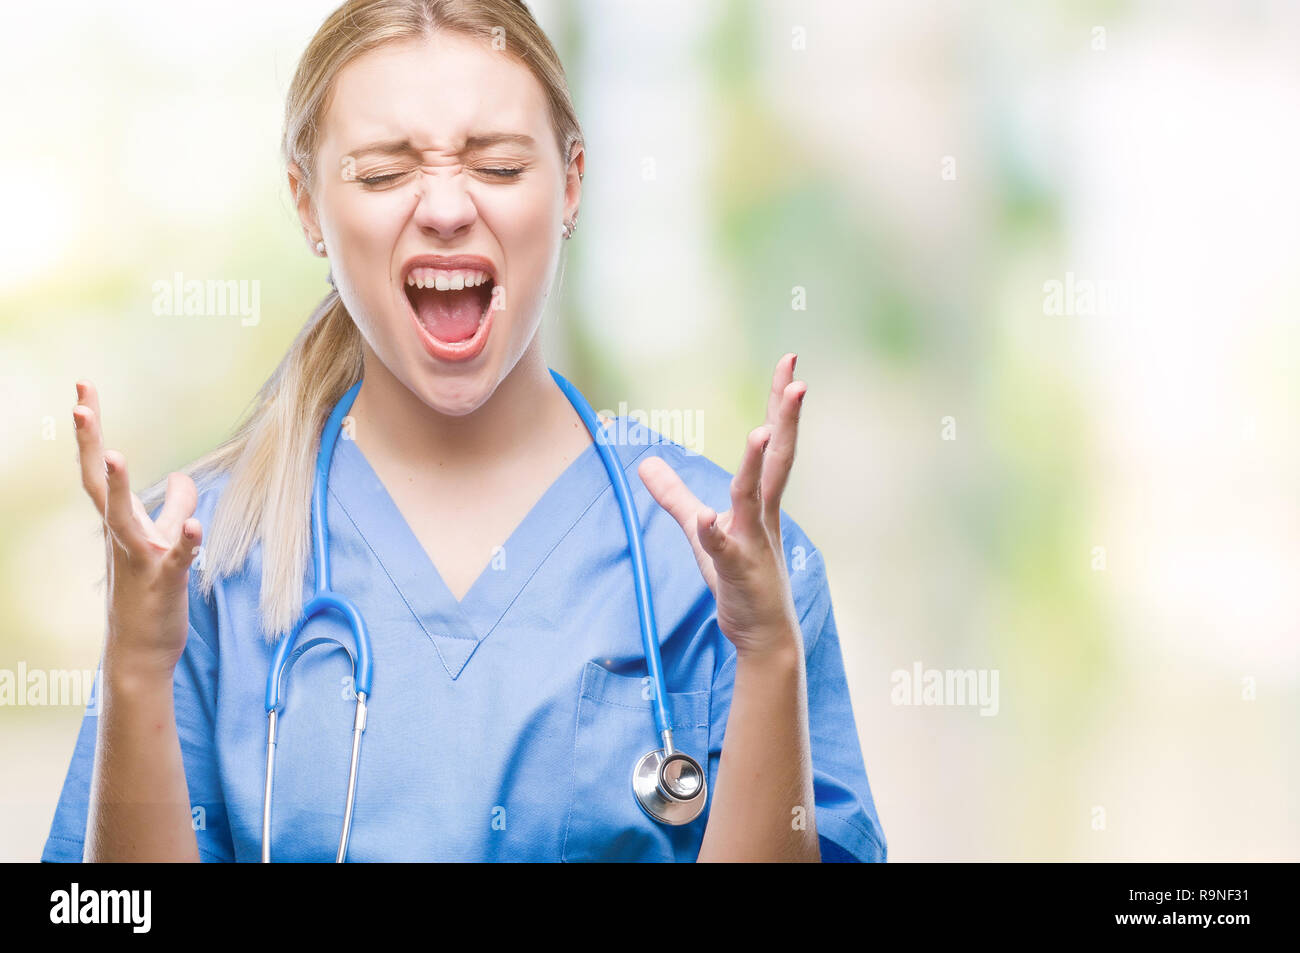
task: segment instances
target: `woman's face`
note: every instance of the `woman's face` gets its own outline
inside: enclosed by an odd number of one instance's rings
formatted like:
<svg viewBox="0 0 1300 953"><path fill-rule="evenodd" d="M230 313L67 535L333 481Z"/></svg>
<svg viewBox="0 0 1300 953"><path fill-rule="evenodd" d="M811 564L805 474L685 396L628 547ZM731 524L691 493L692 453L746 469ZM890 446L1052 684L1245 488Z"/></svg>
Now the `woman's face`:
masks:
<svg viewBox="0 0 1300 953"><path fill-rule="evenodd" d="M443 32L431 40L385 46L357 58L340 71L322 127L312 195L296 190L297 205L309 238L323 238L338 292L370 347L388 370L431 408L455 416L471 413L487 400L533 342L562 242L560 225L576 211L582 158L567 167L559 155L543 89L526 67L486 43ZM457 291L457 284L477 281L476 271L490 276L489 281ZM473 256L478 262L437 262L439 257Z"/></svg>

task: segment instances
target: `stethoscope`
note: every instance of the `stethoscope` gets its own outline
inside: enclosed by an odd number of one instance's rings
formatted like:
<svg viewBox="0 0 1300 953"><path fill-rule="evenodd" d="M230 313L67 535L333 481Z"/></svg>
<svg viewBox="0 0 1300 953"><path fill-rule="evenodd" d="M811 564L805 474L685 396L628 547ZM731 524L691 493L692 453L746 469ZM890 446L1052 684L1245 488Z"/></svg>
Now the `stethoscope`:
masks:
<svg viewBox="0 0 1300 953"><path fill-rule="evenodd" d="M272 792L279 719L285 706L285 681L294 663L307 651L323 643L342 647L351 660L356 703L345 813L335 862L346 860L355 800L359 756L371 691L373 670L371 642L363 616L348 599L332 590L325 515L328 474L343 419L350 409L363 381L358 380L339 400L322 430L316 468L311 517L316 590L290 634L279 643L267 680L265 706L268 717L261 862L270 862ZM663 746L640 757L632 770L632 789L638 804L654 821L673 826L688 824L701 814L707 798L707 777L696 759L675 749L640 526L625 474L611 447L607 432L586 400L574 386L552 368L551 375L581 417L593 439L611 482L622 516L632 558L643 649L654 691L651 704L655 725ZM341 614L352 630L356 653L336 639L317 636L294 648L303 627L314 617L330 610Z"/></svg>

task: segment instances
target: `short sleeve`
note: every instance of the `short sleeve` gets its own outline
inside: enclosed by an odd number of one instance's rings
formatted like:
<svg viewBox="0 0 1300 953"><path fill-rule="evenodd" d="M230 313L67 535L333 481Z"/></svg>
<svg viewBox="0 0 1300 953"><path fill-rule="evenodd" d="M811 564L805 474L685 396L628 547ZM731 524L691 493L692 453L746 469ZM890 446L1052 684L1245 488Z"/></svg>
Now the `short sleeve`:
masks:
<svg viewBox="0 0 1300 953"><path fill-rule="evenodd" d="M198 572L191 571L189 589L189 626L185 649L174 673L174 709L200 859L204 861L234 861L234 853L215 754L215 706L218 666L215 605L201 597L197 585ZM92 773L97 739L102 663L76 740L71 761L41 858L42 862L79 862L83 860Z"/></svg>
<svg viewBox="0 0 1300 953"><path fill-rule="evenodd" d="M828 583L821 555L791 521L784 524L790 580L804 642L809 713L809 728L814 780L815 819L823 862L884 862L887 857L887 846L869 785L846 678ZM715 783L734 686L736 654L728 641L729 653L715 675L712 693L710 737L710 783Z"/></svg>

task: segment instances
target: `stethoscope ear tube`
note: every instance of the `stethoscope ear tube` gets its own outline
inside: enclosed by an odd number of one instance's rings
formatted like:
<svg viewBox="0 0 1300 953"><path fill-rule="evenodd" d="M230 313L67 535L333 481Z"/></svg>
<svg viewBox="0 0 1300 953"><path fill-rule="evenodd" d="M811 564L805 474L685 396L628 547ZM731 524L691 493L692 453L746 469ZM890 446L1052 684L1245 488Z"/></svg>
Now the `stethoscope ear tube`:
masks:
<svg viewBox="0 0 1300 953"><path fill-rule="evenodd" d="M346 861L355 802L356 786L359 764L361 737L365 729L367 710L365 693L357 693L349 776L343 824L336 856L336 863L342 863ZM261 850L261 862L270 863L271 825L271 812L276 749L278 738L278 710L272 710L268 715L268 725Z"/></svg>
<svg viewBox="0 0 1300 953"><path fill-rule="evenodd" d="M306 652L315 647L327 644L343 649L352 663L354 685L359 677L357 659L344 643L330 637L317 637L304 642L290 653L285 648L292 641L288 638L277 653L277 665L272 668L276 684L274 696L268 684L268 716L261 858L262 863L270 863L271 813L279 715L284 705L284 683L294 663ZM335 861L342 864L346 859L354 807L361 740L366 725L367 709L367 693L356 690L353 738L343 825ZM304 615L304 621L317 613L309 612ZM322 606L319 611L337 606ZM295 636L301 628L301 623L295 630ZM282 655L285 664L278 665Z"/></svg>

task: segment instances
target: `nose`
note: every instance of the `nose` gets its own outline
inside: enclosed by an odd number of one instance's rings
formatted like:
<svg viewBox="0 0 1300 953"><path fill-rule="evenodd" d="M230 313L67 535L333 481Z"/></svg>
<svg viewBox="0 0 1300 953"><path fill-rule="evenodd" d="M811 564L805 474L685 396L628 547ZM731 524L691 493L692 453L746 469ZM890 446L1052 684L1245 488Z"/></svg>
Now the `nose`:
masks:
<svg viewBox="0 0 1300 953"><path fill-rule="evenodd" d="M477 210L466 186L469 177L462 171L443 168L436 169L422 168L417 173L417 203L413 216L414 223L423 230L440 236L450 238L473 222L477 216Z"/></svg>

